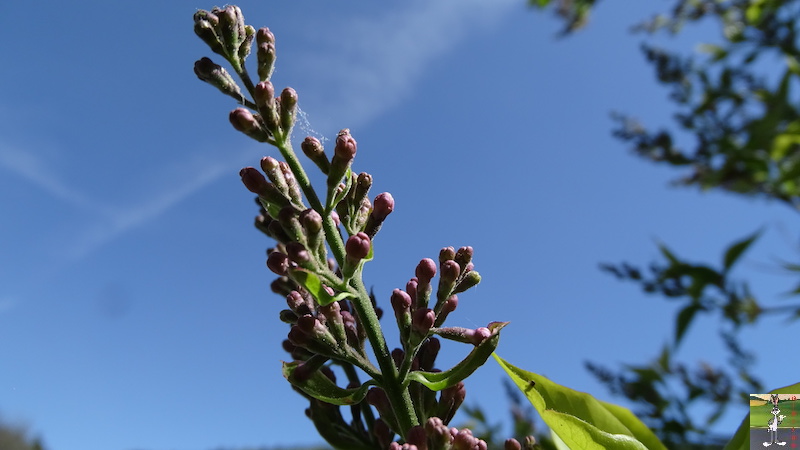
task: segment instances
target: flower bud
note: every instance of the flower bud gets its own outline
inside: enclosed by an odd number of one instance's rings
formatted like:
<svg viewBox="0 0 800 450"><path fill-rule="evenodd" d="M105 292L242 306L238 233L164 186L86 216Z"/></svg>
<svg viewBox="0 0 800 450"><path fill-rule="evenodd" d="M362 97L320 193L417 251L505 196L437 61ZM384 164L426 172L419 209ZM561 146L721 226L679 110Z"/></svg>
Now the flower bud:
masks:
<svg viewBox="0 0 800 450"><path fill-rule="evenodd" d="M449 260L453 260L455 257L455 253L456 255L455 249L452 247L445 247L440 250L439 259L439 261L440 265Z"/></svg>
<svg viewBox="0 0 800 450"><path fill-rule="evenodd" d="M441 264L441 273L437 293L437 300L442 301L451 295L456 282L460 274L460 266L454 260L448 260Z"/></svg>
<svg viewBox="0 0 800 450"><path fill-rule="evenodd" d="M435 320L435 312L431 309L423 308L415 310L412 316L412 329L417 332L421 336L426 336L429 330L433 327Z"/></svg>
<svg viewBox="0 0 800 450"><path fill-rule="evenodd" d="M288 307L293 311L299 316L311 313L308 303L298 291L292 290L286 297Z"/></svg>
<svg viewBox="0 0 800 450"><path fill-rule="evenodd" d="M297 287L288 277L282 276L277 278L270 283L270 290L274 293L281 296L285 296L289 294L289 293Z"/></svg>
<svg viewBox="0 0 800 450"><path fill-rule="evenodd" d="M240 176L245 187L252 192L259 195L267 189L267 181L263 174L253 167L246 167L240 170Z"/></svg>
<svg viewBox="0 0 800 450"><path fill-rule="evenodd" d="M237 6L229 5L221 9L216 8L212 10L219 18L219 25L216 30L225 50L225 56L237 72L242 72L242 65L243 61L239 58L239 53L241 45L246 40L247 32L243 16L240 9Z"/></svg>
<svg viewBox="0 0 800 450"><path fill-rule="evenodd" d="M374 427L372 432L376 437L380 448L387 448L392 444L390 444L393 439L395 434L383 420L379 418L375 422Z"/></svg>
<svg viewBox="0 0 800 450"><path fill-rule="evenodd" d="M288 87L281 92L280 100L280 109L279 111L281 128L283 129L284 134L288 136L295 122L298 98L295 89Z"/></svg>
<svg viewBox="0 0 800 450"><path fill-rule="evenodd" d="M224 49L216 30L219 24L219 19L215 13L203 10L198 10L194 15L194 31L210 48L214 52L220 54L224 54Z"/></svg>
<svg viewBox="0 0 800 450"><path fill-rule="evenodd" d="M428 450L427 441L427 436L423 427L419 425L413 427L408 431L406 440L409 445L420 450Z"/></svg>
<svg viewBox="0 0 800 450"><path fill-rule="evenodd" d="M357 146L355 141L350 134L349 129L342 129L339 133L336 140L336 144L334 149L334 153L329 170L327 183L330 190L335 188L341 181L351 164L356 153Z"/></svg>
<svg viewBox="0 0 800 450"><path fill-rule="evenodd" d="M460 293L465 291L473 287L478 284L481 280L480 274L476 271L472 270L464 274L464 275L458 283L453 289L453 293Z"/></svg>
<svg viewBox="0 0 800 450"><path fill-rule="evenodd" d="M448 424L455 414L457 410L465 400L466 390L462 380L455 385L440 391L439 409L437 416L441 418L444 424ZM470 430L461 430L465 432ZM471 447L467 447L467 449L471 449Z"/></svg>
<svg viewBox="0 0 800 450"><path fill-rule="evenodd" d="M411 298L412 304L416 304L417 295L418 281L416 277L412 277L406 285L406 291Z"/></svg>
<svg viewBox="0 0 800 450"><path fill-rule="evenodd" d="M471 262L473 255L473 248L470 246L465 246L460 248L459 248L454 257L454 260L458 263L459 267L465 267Z"/></svg>
<svg viewBox="0 0 800 450"><path fill-rule="evenodd" d="M262 170L273 184L285 195L288 197L288 188L283 173L280 168L280 164L278 160L270 156L266 156L261 159L260 166Z"/></svg>
<svg viewBox="0 0 800 450"><path fill-rule="evenodd" d="M245 36L239 47L238 52L238 57L243 66L246 59L249 55L251 51L252 43L253 39L255 35L255 29L249 25L245 25L244 29L245 31Z"/></svg>
<svg viewBox="0 0 800 450"><path fill-rule="evenodd" d="M457 295L452 295L441 305L441 309L438 313L434 327L440 327L445 321L448 315L455 310L458 304L458 299Z"/></svg>
<svg viewBox="0 0 800 450"><path fill-rule="evenodd" d="M273 34L268 28L260 28L256 33L258 77L262 81L269 80L274 70L276 55L275 38Z"/></svg>
<svg viewBox="0 0 800 450"><path fill-rule="evenodd" d="M428 371L432 371L434 368L435 360L441 347L440 341L435 337L430 337L420 347L417 357L419 361L419 366L421 370Z"/></svg>
<svg viewBox="0 0 800 450"><path fill-rule="evenodd" d="M505 441L504 446L504 450L522 450L522 446L521 445L516 439L510 438Z"/></svg>
<svg viewBox="0 0 800 450"><path fill-rule="evenodd" d="M288 197L296 206L303 208L304 206L300 187L289 165L284 161L279 161L279 168L286 183Z"/></svg>
<svg viewBox="0 0 800 450"><path fill-rule="evenodd" d="M441 419L437 417L431 417L424 423L424 428L431 444L432 449L448 448L450 443L452 442L452 437L447 426L443 423Z"/></svg>
<svg viewBox="0 0 800 450"><path fill-rule="evenodd" d="M391 430L396 430L400 429L390 402L387 395L383 389L377 387L373 387L367 392L366 397L367 402L376 408L381 418Z"/></svg>
<svg viewBox="0 0 800 450"><path fill-rule="evenodd" d="M416 268L415 275L418 280L419 284L430 284L431 279L436 275L437 268L435 263L432 259L428 258L423 258L419 263Z"/></svg>
<svg viewBox="0 0 800 450"><path fill-rule="evenodd" d="M237 108L230 112L229 118L231 123L235 129L243 133L249 137L260 142L265 142L270 139L268 134L262 127L256 115L254 115L248 110L244 108Z"/></svg>
<svg viewBox="0 0 800 450"><path fill-rule="evenodd" d="M372 237L374 237L380 229L385 219L394 210L394 200L390 193L386 192L375 197L373 204L373 208L364 228L365 232Z"/></svg>
<svg viewBox="0 0 800 450"><path fill-rule="evenodd" d="M347 342L347 339L344 322L341 309L339 302L333 302L327 305L319 307L319 311L327 320L327 325L337 342L340 346Z"/></svg>
<svg viewBox="0 0 800 450"><path fill-rule="evenodd" d="M311 261L311 257L306 249L304 245L298 242L289 242L286 246L287 253L289 260L296 263L301 266L305 266Z"/></svg>
<svg viewBox="0 0 800 450"><path fill-rule="evenodd" d="M285 276L288 272L289 264L289 260L287 255L283 253L275 251L269 254L267 261L267 267L274 273L281 276Z"/></svg>
<svg viewBox="0 0 800 450"><path fill-rule="evenodd" d="M301 148L303 152L322 172L322 173L327 175L330 167L330 162L325 155L323 147L320 141L316 138L309 136L308 135L301 144Z"/></svg>
<svg viewBox="0 0 800 450"><path fill-rule="evenodd" d="M405 352L401 349L400 348L396 348L391 351L391 356L394 362L397 367L401 367L405 356Z"/></svg>
<svg viewBox="0 0 800 450"><path fill-rule="evenodd" d="M349 237L345 245L346 254L348 258L358 261L368 256L371 246L371 240L364 232L360 232Z"/></svg>
<svg viewBox="0 0 800 450"><path fill-rule="evenodd" d="M235 99L241 103L244 99L240 88L236 82L224 68L216 64L210 58L204 57L194 63L194 72L200 80L208 83L215 87L225 94Z"/></svg>
<svg viewBox="0 0 800 450"><path fill-rule="evenodd" d="M292 310L286 309L285 310L281 310L279 314L279 319L283 322L288 324L292 324L296 323L298 317Z"/></svg>

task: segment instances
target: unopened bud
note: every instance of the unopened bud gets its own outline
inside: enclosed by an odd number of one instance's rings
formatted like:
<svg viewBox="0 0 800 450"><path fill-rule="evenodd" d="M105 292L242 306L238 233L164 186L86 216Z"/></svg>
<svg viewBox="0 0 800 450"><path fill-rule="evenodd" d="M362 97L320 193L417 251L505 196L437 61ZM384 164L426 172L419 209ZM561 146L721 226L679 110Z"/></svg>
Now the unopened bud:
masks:
<svg viewBox="0 0 800 450"><path fill-rule="evenodd" d="M216 30L219 23L219 19L214 13L204 10L198 10L194 15L194 31L210 48L214 52L220 54L224 54L224 49Z"/></svg>
<svg viewBox="0 0 800 450"><path fill-rule="evenodd" d="M345 245L345 248L348 258L358 261L366 257L369 253L371 245L371 240L365 233L360 232L349 237Z"/></svg>
<svg viewBox="0 0 800 450"><path fill-rule="evenodd" d="M307 136L301 144L301 148L304 154L321 170L323 174L328 174L330 166L330 162L325 155L323 147L320 141L316 137Z"/></svg>
<svg viewBox="0 0 800 450"><path fill-rule="evenodd" d="M283 276L288 273L289 264L289 260L287 255L278 251L270 253L267 259L267 267L273 272L278 275Z"/></svg>
<svg viewBox="0 0 800 450"><path fill-rule="evenodd" d="M276 57L275 38L273 34L268 28L264 27L259 29L256 34L257 52L257 62L259 79L263 81L269 80L273 72Z"/></svg>
<svg viewBox="0 0 800 450"><path fill-rule="evenodd" d="M441 307L441 311L438 313L435 324L436 327L440 327L445 321L448 315L455 310L458 304L458 299L457 295L453 295L448 298L444 302Z"/></svg>
<svg viewBox="0 0 800 450"><path fill-rule="evenodd" d="M421 336L426 336L429 330L433 327L435 320L435 312L431 309L423 308L415 310L412 316L412 328Z"/></svg>
<svg viewBox="0 0 800 450"><path fill-rule="evenodd" d="M265 142L269 140L269 135L262 127L256 115L253 114L248 110L244 108L237 108L230 112L229 118L231 123L235 129L260 142Z"/></svg>
<svg viewBox="0 0 800 450"><path fill-rule="evenodd" d="M452 293L460 293L465 291L475 286L480 283L481 279L480 274L476 271L472 270L465 274L454 288Z"/></svg>
<svg viewBox="0 0 800 450"><path fill-rule="evenodd" d="M439 257L439 261L440 265L449 260L453 260L455 257L456 252L454 248L452 247L445 247L440 250Z"/></svg>
<svg viewBox="0 0 800 450"><path fill-rule="evenodd" d="M472 246L466 246L459 248L455 255L454 260L458 263L461 268L466 267L472 260L474 252Z"/></svg>
<svg viewBox="0 0 800 450"><path fill-rule="evenodd" d="M441 264L441 273L437 293L437 299L442 300L450 296L457 280L460 274L460 266L454 260L448 260Z"/></svg>
<svg viewBox="0 0 800 450"><path fill-rule="evenodd" d="M522 448L521 444L515 439L511 438L505 441L504 446L504 450L521 450Z"/></svg>
<svg viewBox="0 0 800 450"><path fill-rule="evenodd" d="M436 263L432 259L428 258L423 258L419 263L416 268L415 275L418 280L419 284L429 284L431 280L436 274L437 270Z"/></svg>
<svg viewBox="0 0 800 450"><path fill-rule="evenodd" d="M296 115L298 98L295 89L288 87L281 92L280 100L280 124L285 134L288 135L294 124Z"/></svg>
<svg viewBox="0 0 800 450"><path fill-rule="evenodd" d="M308 252L305 246L298 242L291 242L286 245L287 254L290 260L296 263L301 266L305 265L311 261L311 257Z"/></svg>
<svg viewBox="0 0 800 450"><path fill-rule="evenodd" d="M334 150L334 154L332 158L327 181L329 188L332 189L339 184L350 166L356 153L357 146L355 141L350 134L349 129L342 129L336 139L336 144Z"/></svg>
<svg viewBox="0 0 800 450"><path fill-rule="evenodd" d="M262 173L253 167L246 167L240 170L240 176L245 187L252 192L259 195L267 189L268 182Z"/></svg>
<svg viewBox="0 0 800 450"><path fill-rule="evenodd" d="M225 94L232 97L242 103L243 97L241 90L236 82L224 68L216 64L210 58L204 57L194 63L194 72L200 80L208 83L215 87Z"/></svg>

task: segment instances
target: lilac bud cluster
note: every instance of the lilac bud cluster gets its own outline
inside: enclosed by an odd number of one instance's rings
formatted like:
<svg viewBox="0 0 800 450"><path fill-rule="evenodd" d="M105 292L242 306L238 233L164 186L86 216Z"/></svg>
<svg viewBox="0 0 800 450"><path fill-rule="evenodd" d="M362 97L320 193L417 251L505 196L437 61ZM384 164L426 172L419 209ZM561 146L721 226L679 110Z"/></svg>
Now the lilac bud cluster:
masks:
<svg viewBox="0 0 800 450"><path fill-rule="evenodd" d="M402 345L390 352L378 320L383 315L372 292L367 292L362 277L363 265L373 257L375 237L396 205L391 194L384 192L371 199L372 175L352 171L358 143L347 128L338 133L331 156L327 156L321 140L308 136L301 144L302 151L326 177L326 197L319 197L293 150L290 139L298 111L298 95L290 86L278 92L270 80L276 60L275 35L267 28L256 29L245 24L240 8L232 5L194 13L194 32L216 53L225 58L246 89L242 89L226 70L207 57L196 61L194 69L199 79L212 85L241 104L228 115L234 129L257 141L268 143L278 148L284 161L266 155L258 166L240 169L241 183L256 196L259 212L254 226L277 242L267 253L266 265L278 278L271 282L270 289L287 300L278 317L290 327L282 347L294 360L284 364L284 374L294 389L310 401L307 414L321 435L336 448L485 449L487 444L466 431L446 427L467 396L463 379L484 363L498 343L501 323L475 329L441 326L458 305L458 294L480 283L480 276L473 268L471 247L441 249L438 261L422 259L404 289L394 289L390 299ZM441 372L434 364L441 347L439 337L471 344L469 356L452 368ZM251 80L244 63L255 40L258 81ZM342 388L330 366L339 365L348 378ZM350 421L344 419L339 408L350 407ZM379 367L374 366L366 350L371 349ZM403 444L393 443L396 435L404 439ZM370 379L361 381L362 372Z"/></svg>

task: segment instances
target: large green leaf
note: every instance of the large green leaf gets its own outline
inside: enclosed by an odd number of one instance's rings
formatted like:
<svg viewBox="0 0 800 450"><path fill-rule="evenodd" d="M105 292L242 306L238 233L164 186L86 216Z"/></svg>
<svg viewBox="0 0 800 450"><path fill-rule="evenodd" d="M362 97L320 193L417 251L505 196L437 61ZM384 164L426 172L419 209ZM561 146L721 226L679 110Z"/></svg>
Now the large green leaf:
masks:
<svg viewBox="0 0 800 450"><path fill-rule="evenodd" d="M749 431L750 425L749 414L744 417L744 418L740 426L737 430L732 439L725 446L724 450L746 450L750 448L749 437ZM800 392L800 383L795 384L780 388L767 392L770 394L791 394Z"/></svg>
<svg viewBox="0 0 800 450"><path fill-rule="evenodd" d="M573 449L618 449L623 450L666 449L651 430L626 408L597 400L589 394L576 391L557 384L540 375L529 372L516 367L494 354L496 360L530 401L548 426L567 445Z"/></svg>
<svg viewBox="0 0 800 450"><path fill-rule="evenodd" d="M319 305L324 306L334 302L348 298L352 298L356 296L347 292L341 292L335 295L331 295L326 289L322 281L317 275L310 271L302 268L290 268L288 271L290 278L306 290L315 300Z"/></svg>

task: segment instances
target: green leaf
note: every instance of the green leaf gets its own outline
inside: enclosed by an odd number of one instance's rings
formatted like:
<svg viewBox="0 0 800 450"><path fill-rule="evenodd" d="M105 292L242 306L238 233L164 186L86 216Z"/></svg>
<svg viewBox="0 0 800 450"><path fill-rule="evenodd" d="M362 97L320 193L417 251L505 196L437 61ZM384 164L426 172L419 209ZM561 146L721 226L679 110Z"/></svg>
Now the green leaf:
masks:
<svg viewBox="0 0 800 450"><path fill-rule="evenodd" d="M658 245L659 249L664 257L673 265L679 265L680 261L675 256L663 243L659 243Z"/></svg>
<svg viewBox="0 0 800 450"><path fill-rule="evenodd" d="M413 371L407 376L406 380L419 382L435 392L452 386L465 379L469 376L479 367L483 365L496 348L499 342L499 333L502 328L506 326L510 322L493 322L488 325L489 330L492 331L492 335L472 350L467 357L455 366L448 370L441 372L435 372Z"/></svg>
<svg viewBox="0 0 800 450"><path fill-rule="evenodd" d="M699 303L695 303L691 303L681 310L676 319L676 325L675 346L677 347L680 343L687 329L697 312L698 312L704 309Z"/></svg>
<svg viewBox="0 0 800 450"><path fill-rule="evenodd" d="M494 357L514 382L528 398L546 423L566 445L574 449L652 449L666 449L651 430L629 410L620 406L600 401L588 394L576 391L557 384L540 375L525 371L510 364L495 354Z"/></svg>
<svg viewBox="0 0 800 450"><path fill-rule="evenodd" d="M750 427L749 412L745 417L731 440L725 445L724 450L746 450L750 448L749 443L749 429ZM792 385L787 386L770 391L768 394L791 394L800 392L800 382Z"/></svg>
<svg viewBox="0 0 800 450"><path fill-rule="evenodd" d="M284 376L291 384L312 397L330 404L339 405L353 405L361 402L364 398L370 386L375 382L371 380L357 388L345 389L338 386L320 371L316 370L313 374L306 379L300 380L293 376L295 371L303 362L284 362L282 371Z"/></svg>
<svg viewBox="0 0 800 450"><path fill-rule="evenodd" d="M758 230L749 236L740 241L733 244L729 247L725 253L723 262L725 271L728 271L749 247L760 235L762 230Z"/></svg>
<svg viewBox="0 0 800 450"><path fill-rule="evenodd" d="M335 295L331 295L325 288L319 277L314 273L302 268L289 268L289 277L310 293L315 300L319 305L324 306L336 301L342 300L346 298L355 298L356 296L348 292L341 292Z"/></svg>

